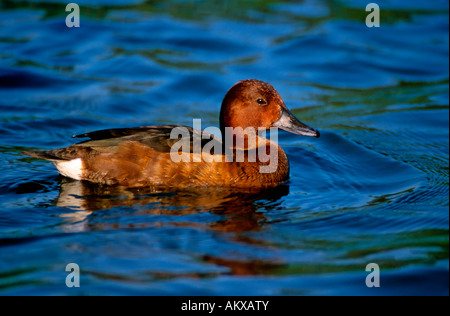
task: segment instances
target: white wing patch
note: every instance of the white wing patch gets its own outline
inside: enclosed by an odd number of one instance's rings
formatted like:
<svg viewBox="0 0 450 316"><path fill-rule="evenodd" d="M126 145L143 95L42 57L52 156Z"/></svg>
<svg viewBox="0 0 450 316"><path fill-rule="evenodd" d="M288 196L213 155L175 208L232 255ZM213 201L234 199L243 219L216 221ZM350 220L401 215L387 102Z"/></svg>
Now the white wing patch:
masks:
<svg viewBox="0 0 450 316"><path fill-rule="evenodd" d="M77 180L82 180L82 162L81 158L77 158L69 161L55 161L54 163L60 174L66 177L68 177Z"/></svg>

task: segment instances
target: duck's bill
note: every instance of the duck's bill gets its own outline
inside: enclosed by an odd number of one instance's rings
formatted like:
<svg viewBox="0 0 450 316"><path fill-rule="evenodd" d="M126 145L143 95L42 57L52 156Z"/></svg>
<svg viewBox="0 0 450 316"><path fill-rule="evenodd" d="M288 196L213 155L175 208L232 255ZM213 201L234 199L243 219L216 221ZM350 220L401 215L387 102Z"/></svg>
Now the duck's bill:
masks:
<svg viewBox="0 0 450 316"><path fill-rule="evenodd" d="M288 109L284 109L278 121L277 121L272 125L280 129L299 135L315 137L320 137L319 131L313 128L312 128L298 120Z"/></svg>

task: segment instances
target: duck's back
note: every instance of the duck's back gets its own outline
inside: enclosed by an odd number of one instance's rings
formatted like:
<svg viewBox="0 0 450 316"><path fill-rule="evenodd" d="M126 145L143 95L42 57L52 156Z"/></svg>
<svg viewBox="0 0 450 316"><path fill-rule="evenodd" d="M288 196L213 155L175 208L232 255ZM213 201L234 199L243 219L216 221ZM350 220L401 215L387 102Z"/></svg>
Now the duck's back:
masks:
<svg viewBox="0 0 450 316"><path fill-rule="evenodd" d="M253 163L247 151L241 153L233 152L231 160L225 156L225 150L222 141L213 135L183 126L171 125L105 130L74 136L78 138L87 137L91 139L66 148L46 151L25 152L31 156L52 161L62 175L78 180L85 180L97 183L112 185L122 185L131 187L148 186L182 187L205 186L227 186L260 187L277 185L287 180L289 173L289 167L286 155L278 145L272 143L264 150L274 155L269 161L261 162L258 157ZM263 172L263 168L269 168L270 164L276 159L276 167ZM183 135L172 132L177 128L185 133L182 137L176 137Z"/></svg>

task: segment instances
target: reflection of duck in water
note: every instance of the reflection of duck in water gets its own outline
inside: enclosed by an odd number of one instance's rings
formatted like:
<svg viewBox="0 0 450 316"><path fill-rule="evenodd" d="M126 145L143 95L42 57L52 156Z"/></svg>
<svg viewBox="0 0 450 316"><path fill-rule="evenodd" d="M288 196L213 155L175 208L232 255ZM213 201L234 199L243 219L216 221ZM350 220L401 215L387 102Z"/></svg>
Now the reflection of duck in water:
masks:
<svg viewBox="0 0 450 316"><path fill-rule="evenodd" d="M171 191L158 188L130 188L118 186L108 186L93 184L87 182L75 181L63 178L61 182L61 191L55 202L56 206L69 208L77 211L61 215L67 217L69 222L85 223L74 228L78 231L87 229L84 225L89 225L89 215L97 211L126 206L132 207L141 215L164 215L173 216L173 222L164 218L165 224L176 225L199 225L194 222L188 223L179 221L179 216L208 212L223 216L220 220L208 223L208 228L216 230L236 232L258 230L265 220L263 213L256 212L257 208L255 202L263 200L270 202L266 208L268 209L277 207L278 203L274 203L289 193L289 187L284 185L273 188L261 189L208 188L195 190Z"/></svg>
<svg viewBox="0 0 450 316"><path fill-rule="evenodd" d="M279 185L289 179L289 164L286 154L277 144L257 134L259 128L269 129L277 127L295 134L319 137L319 132L302 123L291 114L275 89L269 84L256 80L246 80L238 83L229 90L223 101L220 116L221 131L224 138L223 142L212 135L191 128L178 126L155 126L106 130L80 135L75 137L89 137L91 140L61 149L46 151L29 151L24 154L39 158L52 161L62 175L78 180L86 180L94 183L132 187L144 187L148 186L180 188L210 186L267 187ZM179 139L170 137L175 128L187 131L187 146L181 146L175 153L183 157L182 161L175 162L172 150L175 144L179 144ZM200 148L196 147L196 139Z"/></svg>

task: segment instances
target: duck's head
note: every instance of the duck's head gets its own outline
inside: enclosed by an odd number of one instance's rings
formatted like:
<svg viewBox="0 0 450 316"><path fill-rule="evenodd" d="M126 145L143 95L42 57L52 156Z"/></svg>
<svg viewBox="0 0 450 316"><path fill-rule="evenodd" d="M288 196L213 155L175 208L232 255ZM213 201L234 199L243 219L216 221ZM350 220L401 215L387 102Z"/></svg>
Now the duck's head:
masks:
<svg viewBox="0 0 450 316"><path fill-rule="evenodd" d="M229 127L233 128L240 127L244 130L249 127L257 131L260 128L270 129L272 127L276 127L289 132L299 135L318 137L321 136L319 132L298 120L287 108L283 100L273 86L262 81L253 79L241 81L234 85L227 93L223 101L220 116L221 130L224 136L225 128Z"/></svg>

